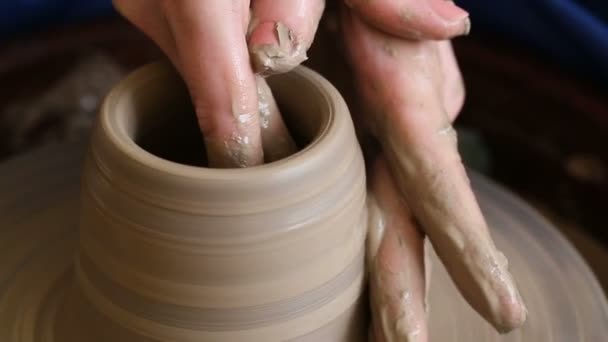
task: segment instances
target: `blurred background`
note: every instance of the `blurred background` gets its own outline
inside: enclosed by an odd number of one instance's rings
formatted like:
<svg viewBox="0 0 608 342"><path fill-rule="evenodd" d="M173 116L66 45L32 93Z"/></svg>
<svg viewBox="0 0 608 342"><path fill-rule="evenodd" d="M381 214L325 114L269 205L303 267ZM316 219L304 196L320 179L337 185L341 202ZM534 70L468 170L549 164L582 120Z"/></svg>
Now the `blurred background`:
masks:
<svg viewBox="0 0 608 342"><path fill-rule="evenodd" d="M472 35L453 42L466 84L467 100L457 124L462 152L468 166L490 177L527 200L556 225L575 245L608 290L608 231L606 225L608 215L608 4L598 0L512 0L504 2L477 0L456 1L472 14ZM163 57L158 49L145 37L116 14L109 0L3 0L0 5L0 163L33 148L53 142L83 139L92 125L100 102L111 87L134 68Z"/></svg>

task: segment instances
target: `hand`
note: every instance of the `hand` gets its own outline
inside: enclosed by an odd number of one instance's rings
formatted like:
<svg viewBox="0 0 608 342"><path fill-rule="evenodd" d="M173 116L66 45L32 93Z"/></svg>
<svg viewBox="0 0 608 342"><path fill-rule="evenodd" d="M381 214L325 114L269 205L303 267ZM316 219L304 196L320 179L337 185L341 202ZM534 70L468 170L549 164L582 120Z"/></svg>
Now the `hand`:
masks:
<svg viewBox="0 0 608 342"><path fill-rule="evenodd" d="M371 187L376 199L371 201L372 224L369 239L372 303L374 318L373 334L377 342L388 340L421 341L426 339L425 276L423 236L414 219L420 223L460 290L474 307L500 330L506 331L522 324L527 314L506 267L506 259L495 248L470 187L456 149L455 133L450 125L464 101L464 90L449 42L425 41L421 39L447 39L469 32L468 14L445 0L350 0L342 12L343 36L370 130L381 143L382 153L372 170ZM114 0L118 9L162 48L185 79L193 100L212 166L220 167L249 166L276 159L291 153L295 147L289 137L264 79L255 76L287 71L302 61L313 37L323 8L322 0L254 1L249 19L249 1L185 1ZM287 138L291 143L270 151ZM273 123L260 128L260 121ZM260 108L270 108L265 114Z"/></svg>
<svg viewBox="0 0 608 342"><path fill-rule="evenodd" d="M294 152L295 146L286 129L265 80L256 76L288 71L306 59L306 52L312 41L324 7L324 0L253 0L250 5L250 0L113 0L117 10L157 43L172 62L187 84L205 141L210 167L244 167L256 165L282 158Z"/></svg>
<svg viewBox="0 0 608 342"><path fill-rule="evenodd" d="M424 341L428 340L425 296L428 273L425 269L423 234L428 236L435 250L462 294L474 308L500 331L505 332L522 325L528 314L507 268L506 257L496 249L473 193L457 150L456 134L451 125L464 102L464 90L460 74L449 41L436 41L467 33L470 26L468 14L446 0L400 0L358 1L352 0L349 7L342 7L342 32L357 87L365 123L380 144L382 153L371 170L371 188L374 198L370 202L371 223L368 244L373 320L372 334L375 341Z"/></svg>

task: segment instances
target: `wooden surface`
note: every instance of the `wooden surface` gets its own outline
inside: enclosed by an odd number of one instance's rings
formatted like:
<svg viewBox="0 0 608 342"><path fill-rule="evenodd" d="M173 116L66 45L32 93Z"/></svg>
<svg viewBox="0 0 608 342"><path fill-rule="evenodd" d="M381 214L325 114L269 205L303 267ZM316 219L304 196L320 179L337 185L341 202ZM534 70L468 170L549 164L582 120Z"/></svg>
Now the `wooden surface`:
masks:
<svg viewBox="0 0 608 342"><path fill-rule="evenodd" d="M603 341L608 334L608 305L599 285L579 254L548 222L519 200L479 176L473 176L473 184L498 246L509 258L512 270L530 311L529 319L524 328L505 336L500 336L471 309L457 292L438 261L434 259L430 299L431 329L432 341ZM68 281L76 234L81 146L51 146L0 165L0 246L0 340L18 342L53 341L51 332L54 310L61 302Z"/></svg>

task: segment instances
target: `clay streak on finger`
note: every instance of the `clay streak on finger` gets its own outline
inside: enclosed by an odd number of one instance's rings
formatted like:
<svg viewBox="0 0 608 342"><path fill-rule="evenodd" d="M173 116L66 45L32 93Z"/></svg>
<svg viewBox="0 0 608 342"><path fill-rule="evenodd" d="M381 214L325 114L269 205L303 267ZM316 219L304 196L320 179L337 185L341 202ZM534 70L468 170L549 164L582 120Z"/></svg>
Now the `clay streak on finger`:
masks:
<svg viewBox="0 0 608 342"><path fill-rule="evenodd" d="M495 246L471 188L458 152L456 135L452 128L441 98L443 87L439 53L439 43L431 41L418 42L395 38L372 28L351 13L344 16L347 47L365 108L374 124L374 132L381 144L392 173L401 192L424 229L453 280L467 301L499 331L503 332L521 326L526 318L526 309L509 272L506 259ZM387 53L386 46L391 43L391 53Z"/></svg>
<svg viewBox="0 0 608 342"><path fill-rule="evenodd" d="M285 25L281 22L275 22L275 29L279 45L267 44L253 47L250 51L254 71L262 75L265 75L278 72L287 72L307 59L306 48L299 38Z"/></svg>
<svg viewBox="0 0 608 342"><path fill-rule="evenodd" d="M370 272L371 303L374 314L374 323L378 341L396 342L426 341L425 278L423 238L413 222L406 204L401 199L383 162L379 162L374 169L372 189L374 193L370 200L370 222L368 234L368 261Z"/></svg>

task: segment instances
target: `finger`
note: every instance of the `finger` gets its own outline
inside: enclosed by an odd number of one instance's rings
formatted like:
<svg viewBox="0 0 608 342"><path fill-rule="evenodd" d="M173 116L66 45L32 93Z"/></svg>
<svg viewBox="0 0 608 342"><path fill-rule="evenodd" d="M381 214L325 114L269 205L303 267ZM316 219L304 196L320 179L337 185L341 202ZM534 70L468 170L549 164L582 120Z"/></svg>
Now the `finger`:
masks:
<svg viewBox="0 0 608 342"><path fill-rule="evenodd" d="M280 111L269 87L264 77L256 76L261 130L265 162L267 163L282 159L296 152L297 147L283 121Z"/></svg>
<svg viewBox="0 0 608 342"><path fill-rule="evenodd" d="M384 341L427 341L427 325L425 305L425 295L424 240L422 235L413 222L408 206L402 201L390 174L387 169L384 161L380 159L374 167L372 178L372 189L377 205L377 211L372 217L371 234L383 233L376 253L372 253L370 264L370 287L372 302L373 322L377 340Z"/></svg>
<svg viewBox="0 0 608 342"><path fill-rule="evenodd" d="M355 16L344 11L345 39L359 91L369 113L373 117L375 134L380 141L387 160L401 192L425 231L458 288L472 306L476 310L502 332L521 326L525 320L527 312L509 272L506 259L496 248L472 191L457 150L455 133L441 101L441 79L438 65L437 46L435 42L408 41L392 37L369 27Z"/></svg>
<svg viewBox="0 0 608 342"><path fill-rule="evenodd" d="M246 167L264 163L258 114L258 106L256 84L251 68L244 34L245 30L243 18L248 15L242 1L226 0L204 1L190 0L163 1L162 6L177 47L177 56L182 74L188 86L195 108L199 124L204 136L210 165L216 167Z"/></svg>
<svg viewBox="0 0 608 342"><path fill-rule="evenodd" d="M364 0L344 0L348 5L355 10L358 15L370 24L386 32L403 38L418 39L432 39L441 40L469 34L470 24L469 14L451 1L445 0L378 0L374 1Z"/></svg>
<svg viewBox="0 0 608 342"><path fill-rule="evenodd" d="M461 73L450 41L440 41L442 42L437 42L440 65L443 79L443 101L446 112L451 122L453 122L461 111L465 98L465 88Z"/></svg>
<svg viewBox="0 0 608 342"><path fill-rule="evenodd" d="M325 4L325 0L257 0L252 3L252 15L250 25L249 48L254 69L257 73L264 75L289 71L307 59L306 53L314 38Z"/></svg>

